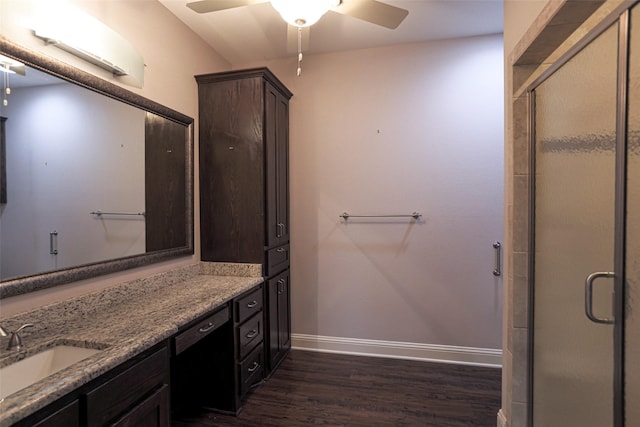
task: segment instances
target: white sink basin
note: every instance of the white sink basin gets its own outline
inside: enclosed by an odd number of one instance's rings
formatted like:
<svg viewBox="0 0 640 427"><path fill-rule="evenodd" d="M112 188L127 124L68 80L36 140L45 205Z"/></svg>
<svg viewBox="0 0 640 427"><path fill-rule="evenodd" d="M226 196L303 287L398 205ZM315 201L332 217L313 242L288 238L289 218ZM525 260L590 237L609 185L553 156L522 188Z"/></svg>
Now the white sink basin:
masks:
<svg viewBox="0 0 640 427"><path fill-rule="evenodd" d="M50 375L99 352L100 350L69 346L65 345L60 345L48 349L10 365L0 368L0 400L45 378Z"/></svg>

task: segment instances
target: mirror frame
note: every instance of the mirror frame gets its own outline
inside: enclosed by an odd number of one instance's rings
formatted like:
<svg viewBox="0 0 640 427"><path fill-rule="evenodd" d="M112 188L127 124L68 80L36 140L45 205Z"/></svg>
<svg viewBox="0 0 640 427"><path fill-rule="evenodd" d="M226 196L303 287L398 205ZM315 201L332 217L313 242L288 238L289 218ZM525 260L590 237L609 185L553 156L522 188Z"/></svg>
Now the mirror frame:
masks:
<svg viewBox="0 0 640 427"><path fill-rule="evenodd" d="M160 104L129 91L119 86L48 56L28 49L0 36L0 52L29 66L103 95L155 114L185 126L186 130L186 184L185 195L187 200L185 213L187 242L186 246L97 262L28 276L24 276L0 282L0 299L6 298L56 286L151 264L194 254L194 142L193 133L194 119Z"/></svg>

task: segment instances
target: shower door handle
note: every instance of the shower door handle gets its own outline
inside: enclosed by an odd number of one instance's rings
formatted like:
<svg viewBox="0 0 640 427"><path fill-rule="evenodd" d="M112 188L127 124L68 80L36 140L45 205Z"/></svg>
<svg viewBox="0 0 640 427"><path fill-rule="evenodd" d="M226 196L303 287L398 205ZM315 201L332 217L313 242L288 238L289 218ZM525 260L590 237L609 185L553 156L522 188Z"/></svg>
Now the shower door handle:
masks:
<svg viewBox="0 0 640 427"><path fill-rule="evenodd" d="M596 323L607 324L613 324L615 319L601 318L594 315L593 310L592 304L593 296L593 285L596 279L601 278L611 278L615 277L615 273L611 272L596 272L591 274L586 278L585 283L585 312L587 317L592 321Z"/></svg>

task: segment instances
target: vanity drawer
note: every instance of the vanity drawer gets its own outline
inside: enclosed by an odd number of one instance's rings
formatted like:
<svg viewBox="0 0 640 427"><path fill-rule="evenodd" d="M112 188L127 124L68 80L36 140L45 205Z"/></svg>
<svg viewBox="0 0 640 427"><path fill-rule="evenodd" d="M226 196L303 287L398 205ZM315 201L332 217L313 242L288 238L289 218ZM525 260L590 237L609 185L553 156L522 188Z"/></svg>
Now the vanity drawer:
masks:
<svg viewBox="0 0 640 427"><path fill-rule="evenodd" d="M241 323L256 313L261 311L263 306L263 292L261 286L249 294L245 296L238 299L236 303L237 322Z"/></svg>
<svg viewBox="0 0 640 427"><path fill-rule="evenodd" d="M244 323L237 328L238 338L238 359L240 360L244 359L255 346L263 342L263 317L261 312L260 312Z"/></svg>
<svg viewBox="0 0 640 427"><path fill-rule="evenodd" d="M129 408L166 382L168 370L168 353L166 347L161 349L115 376L86 394L87 425L90 427L95 426L102 426L120 416Z"/></svg>
<svg viewBox="0 0 640 427"><path fill-rule="evenodd" d="M271 276L289 267L290 263L290 244L285 245L271 249L266 252L266 275Z"/></svg>
<svg viewBox="0 0 640 427"><path fill-rule="evenodd" d="M201 321L178 335L174 338L175 350L175 355L178 355L217 329L228 321L230 317L228 305L219 310L212 315Z"/></svg>
<svg viewBox="0 0 640 427"><path fill-rule="evenodd" d="M244 361L240 363L240 397L244 396L249 391L252 386L260 381L264 378L264 354L263 347L259 346L252 351L248 357Z"/></svg>

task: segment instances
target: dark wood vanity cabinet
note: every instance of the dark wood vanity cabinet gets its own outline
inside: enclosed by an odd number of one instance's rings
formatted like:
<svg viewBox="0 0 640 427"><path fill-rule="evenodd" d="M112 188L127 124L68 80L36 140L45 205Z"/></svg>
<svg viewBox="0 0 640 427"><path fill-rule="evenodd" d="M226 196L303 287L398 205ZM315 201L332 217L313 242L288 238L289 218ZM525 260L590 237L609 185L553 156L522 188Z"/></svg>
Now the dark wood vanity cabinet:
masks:
<svg viewBox="0 0 640 427"><path fill-rule="evenodd" d="M214 409L222 412L235 414L241 409L242 399L251 388L262 381L265 375L264 326L264 295L262 283L235 298L226 305L205 316L173 337L173 355L171 366L172 409L178 418L200 407Z"/></svg>
<svg viewBox="0 0 640 427"><path fill-rule="evenodd" d="M200 182L201 252L203 261L250 263L262 264L267 283L264 293L265 308L263 321L265 342L279 345L266 345L266 375L270 373L282 359L290 347L289 297L290 293L289 268L290 247L289 151L289 100L292 94L267 68L252 69L196 76L199 96L200 144ZM287 275L286 285L270 285L271 279L282 273Z"/></svg>
<svg viewBox="0 0 640 427"><path fill-rule="evenodd" d="M15 426L62 427L84 426L91 427L101 426L138 427L170 427L169 382L169 353L166 346L162 345L135 357L32 415L13 425Z"/></svg>
<svg viewBox="0 0 640 427"><path fill-rule="evenodd" d="M195 76L198 82L200 133L199 143L200 159L201 252L203 261L239 262L264 264L265 250L280 246L289 242L288 106L291 93L267 68Z"/></svg>

